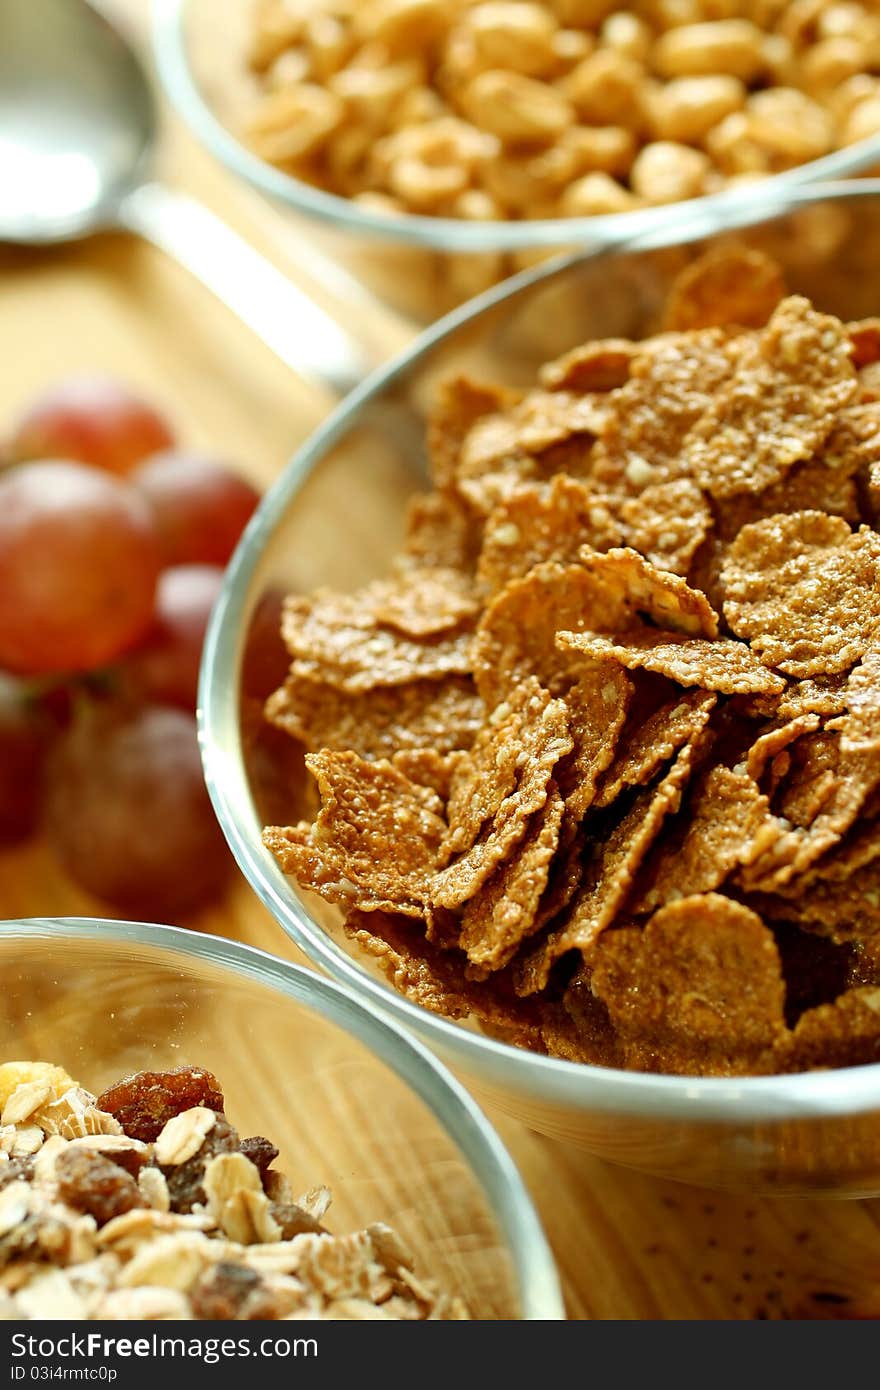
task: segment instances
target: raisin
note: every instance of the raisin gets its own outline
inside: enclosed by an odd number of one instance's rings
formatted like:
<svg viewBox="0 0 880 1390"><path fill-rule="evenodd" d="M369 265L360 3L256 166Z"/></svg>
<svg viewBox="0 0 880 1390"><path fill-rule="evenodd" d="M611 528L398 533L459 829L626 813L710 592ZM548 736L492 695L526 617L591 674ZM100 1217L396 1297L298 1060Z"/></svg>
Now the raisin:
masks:
<svg viewBox="0 0 880 1390"><path fill-rule="evenodd" d="M0 1191L9 1184L16 1181L29 1181L33 1172L33 1160L29 1157L22 1158L14 1158L0 1167Z"/></svg>
<svg viewBox="0 0 880 1390"><path fill-rule="evenodd" d="M221 1261L202 1274L191 1290L190 1297L194 1318L202 1320L235 1320L242 1316L244 1305L262 1286L262 1280L256 1271L242 1264L229 1261Z"/></svg>
<svg viewBox="0 0 880 1390"><path fill-rule="evenodd" d="M268 1169L278 1156L279 1152L278 1148L267 1139L262 1136L253 1136L242 1140L239 1146L240 1152L250 1160L257 1168L265 1189Z"/></svg>
<svg viewBox="0 0 880 1390"><path fill-rule="evenodd" d="M202 1067L181 1067L165 1072L140 1072L125 1078L98 1096L97 1107L114 1115L128 1136L147 1142L154 1142L168 1120L191 1107L203 1106L222 1114L224 1107L224 1099L217 1077Z"/></svg>
<svg viewBox="0 0 880 1390"><path fill-rule="evenodd" d="M294 1203L273 1203L271 1209L273 1218L281 1229L281 1236L283 1240L289 1240L298 1235L306 1233L319 1234L327 1234L326 1228L305 1210Z"/></svg>
<svg viewBox="0 0 880 1390"><path fill-rule="evenodd" d="M104 1155L136 1180L142 1168L150 1164L150 1156L148 1151L132 1148L107 1151Z"/></svg>
<svg viewBox="0 0 880 1390"><path fill-rule="evenodd" d="M60 1198L72 1207L93 1216L99 1226L128 1211L147 1206L133 1178L115 1163L95 1150L70 1146L57 1156L55 1168Z"/></svg>
<svg viewBox="0 0 880 1390"><path fill-rule="evenodd" d="M191 1212L195 1205L207 1202L203 1185L204 1171L208 1160L218 1154L236 1152L239 1148L238 1133L223 1115L218 1115L216 1122L206 1137L201 1147L193 1157L180 1165L169 1165L162 1168L168 1187L171 1211L184 1214Z"/></svg>

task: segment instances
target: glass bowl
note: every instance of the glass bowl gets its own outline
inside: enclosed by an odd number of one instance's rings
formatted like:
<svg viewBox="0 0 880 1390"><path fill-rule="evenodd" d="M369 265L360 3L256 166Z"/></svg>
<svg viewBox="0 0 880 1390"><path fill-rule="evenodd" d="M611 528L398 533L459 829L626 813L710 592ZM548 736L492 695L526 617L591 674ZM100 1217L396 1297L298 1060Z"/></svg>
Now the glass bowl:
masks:
<svg viewBox="0 0 880 1390"><path fill-rule="evenodd" d="M267 1134L281 1150L277 1165L300 1190L326 1183L334 1194L328 1224L339 1233L378 1220L393 1226L412 1247L418 1269L466 1300L474 1318L561 1319L564 1315L554 1264L534 1209L508 1153L471 1098L422 1046L331 982L246 946L169 927L82 919L17 920L0 924L2 1059L54 1061L96 1093L128 1072L198 1063L216 1073L226 1096L227 1114L241 1133Z"/></svg>
<svg viewBox="0 0 880 1390"><path fill-rule="evenodd" d="M260 705L241 688L250 631L259 631L269 594L320 586L352 588L384 572L400 537L405 501L425 481L424 416L438 379L462 370L480 380L532 382L537 365L590 337L637 337L652 329L672 275L705 244L676 243L671 236L651 248L592 255L518 277L444 319L346 400L296 455L252 519L233 561L205 643L200 701L206 775L216 810L241 868L282 927L316 964L349 985L369 1007L383 1010L414 1030L464 1076L478 1095L539 1131L579 1144L601 1157L681 1180L767 1192L880 1194L880 1066L755 1079L699 1079L635 1074L562 1061L516 1049L411 1003L376 975L341 931L339 914L289 881L260 841L261 825L299 819L292 782L271 785L279 756L253 735ZM847 319L880 313L880 183L866 181L802 194L803 207L743 234L746 241L771 249L785 265L791 286Z"/></svg>
<svg viewBox="0 0 880 1390"><path fill-rule="evenodd" d="M258 91L244 61L251 7L242 0L154 0L155 49L159 73L174 105L207 148L231 170L296 215L314 247L341 262L365 284L398 309L426 322L517 270L563 248L610 248L667 222L679 225L692 214L693 201L588 218L480 222L449 218L381 213L323 190L279 170L252 153L238 137ZM772 205L787 188L808 182L837 179L880 164L880 134L758 183L694 200L711 208L721 224L727 209L746 204Z"/></svg>

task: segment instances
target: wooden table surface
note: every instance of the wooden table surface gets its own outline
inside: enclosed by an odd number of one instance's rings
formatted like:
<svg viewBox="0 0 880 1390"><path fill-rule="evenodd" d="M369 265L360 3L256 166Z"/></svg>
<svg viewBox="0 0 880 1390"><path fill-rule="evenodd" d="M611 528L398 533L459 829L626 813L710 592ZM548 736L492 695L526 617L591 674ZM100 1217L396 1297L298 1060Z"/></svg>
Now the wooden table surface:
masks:
<svg viewBox="0 0 880 1390"><path fill-rule="evenodd" d="M578 1151L546 1139L501 1116L493 1116L533 1195L558 1261L572 1319L718 1319L789 1316L807 1306L834 1312L834 1302L804 1303L815 1293L863 1295L880 1276L880 1202L767 1201L688 1188L612 1167ZM4 366L0 388L0 424L50 379L83 369L107 369L168 411L185 443L224 454L261 485L268 484L326 409L326 402L301 384L205 290L159 253L120 234L46 252L0 251L0 306ZM167 116L162 158L163 174L213 207L301 285L313 289L302 228L216 166L173 117ZM48 847L38 841L0 855L0 917L51 915L108 915L106 907L73 886L56 865ZM299 955L241 880L222 904L187 925L239 939L295 960ZM348 306L345 321L382 334L390 354L407 334L381 311ZM112 0L112 7L136 27L144 25L146 0Z"/></svg>

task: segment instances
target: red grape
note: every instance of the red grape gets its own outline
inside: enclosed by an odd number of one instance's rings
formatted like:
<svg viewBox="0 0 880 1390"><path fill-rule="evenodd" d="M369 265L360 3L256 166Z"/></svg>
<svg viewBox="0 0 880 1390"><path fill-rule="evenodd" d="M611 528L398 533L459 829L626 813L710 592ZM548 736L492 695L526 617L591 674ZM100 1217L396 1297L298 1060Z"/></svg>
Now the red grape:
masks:
<svg viewBox="0 0 880 1390"><path fill-rule="evenodd" d="M145 644L130 656L126 665L137 689L150 699L195 710L200 662L207 622L223 582L224 572L221 567L202 565L181 565L165 570L159 580L156 598L156 623Z"/></svg>
<svg viewBox="0 0 880 1390"><path fill-rule="evenodd" d="M143 498L125 482L79 464L53 461L16 466L0 476L0 666L19 674L90 670L114 659L143 636L150 626L161 557L151 513Z"/></svg>
<svg viewBox="0 0 880 1390"><path fill-rule="evenodd" d="M11 456L18 460L60 458L77 461L119 474L126 474L151 454L171 447L174 441L168 425L153 409L110 378L80 375L59 383L33 402L14 431L10 445Z"/></svg>
<svg viewBox="0 0 880 1390"><path fill-rule="evenodd" d="M0 677L0 843L8 844L25 837L35 828L39 817L43 780L44 764L49 742L50 726L34 703L28 699L27 692L15 682Z"/></svg>
<svg viewBox="0 0 880 1390"><path fill-rule="evenodd" d="M60 741L50 761L45 822L48 836L67 871L82 886L126 912L147 917L170 917L209 901L224 889L231 861L204 784L194 717L177 709L148 705L129 710L92 706L82 709L69 732Z"/></svg>
<svg viewBox="0 0 880 1390"><path fill-rule="evenodd" d="M149 459L132 477L152 505L168 564L192 563L226 565L242 532L260 499L256 490L242 478L209 458L183 452L166 452Z"/></svg>

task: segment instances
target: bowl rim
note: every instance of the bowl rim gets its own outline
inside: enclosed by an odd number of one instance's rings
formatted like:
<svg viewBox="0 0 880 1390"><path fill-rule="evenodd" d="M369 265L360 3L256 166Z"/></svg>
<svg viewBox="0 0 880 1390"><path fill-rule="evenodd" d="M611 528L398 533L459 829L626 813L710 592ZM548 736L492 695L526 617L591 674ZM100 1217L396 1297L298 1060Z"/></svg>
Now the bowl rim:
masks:
<svg viewBox="0 0 880 1390"><path fill-rule="evenodd" d="M246 592L261 559L265 545L304 482L367 401L431 351L441 339L506 298L583 260L682 242L681 230L669 226L610 253L602 249L560 258L520 273L439 319L347 396L294 454L255 511L232 558L206 633L200 672L198 718L205 778L214 808L239 867L272 916L312 962L349 987L357 995L424 1038L481 1082L577 1110L688 1123L757 1124L867 1113L880 1109L880 1063L832 1070L742 1078L675 1076L633 1072L548 1057L471 1031L416 1004L370 974L348 954L311 917L302 901L285 897L286 879L271 854L261 845L257 820L241 809L249 804L237 730L238 653L236 643L244 616ZM791 203L801 205L880 197L880 178L794 190ZM684 228L687 241L700 239L715 228L696 217ZM769 207L766 218L778 217L780 209Z"/></svg>
<svg viewBox="0 0 880 1390"><path fill-rule="evenodd" d="M167 925L101 918L52 917L48 918L17 918L0 922L0 941L11 938L57 942L60 932L78 941L144 945L169 955L204 962L276 990L325 1019L356 1040L394 1072L425 1105L461 1153L490 1206L509 1251L524 1320L566 1320L566 1316L556 1264L534 1203L514 1162L493 1125L464 1086L423 1043L384 1014L377 1014L341 985L299 965L238 941Z"/></svg>
<svg viewBox="0 0 880 1390"><path fill-rule="evenodd" d="M173 106L206 148L226 167L266 195L312 217L358 235L449 252L483 252L578 245L606 249L628 242L631 238L669 225L683 227L698 209L721 222L741 208L783 197L787 190L801 185L847 177L880 162L880 133L751 185L672 204L620 213L587 217L485 222L412 214L384 214L309 184L281 171L253 153L217 118L198 87L187 56L186 19L193 0L154 0L152 26L154 51L158 75Z"/></svg>

